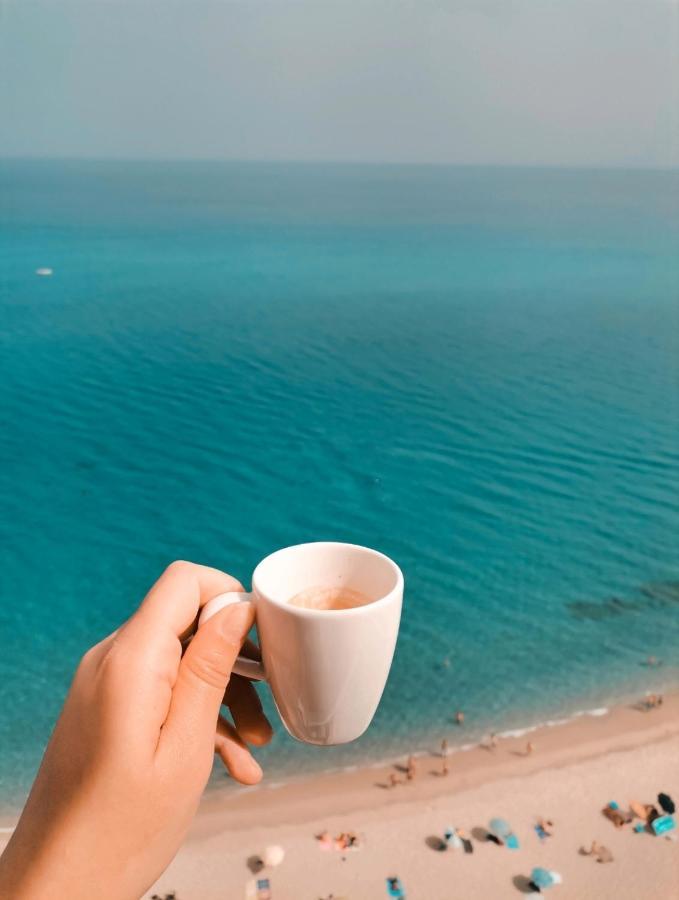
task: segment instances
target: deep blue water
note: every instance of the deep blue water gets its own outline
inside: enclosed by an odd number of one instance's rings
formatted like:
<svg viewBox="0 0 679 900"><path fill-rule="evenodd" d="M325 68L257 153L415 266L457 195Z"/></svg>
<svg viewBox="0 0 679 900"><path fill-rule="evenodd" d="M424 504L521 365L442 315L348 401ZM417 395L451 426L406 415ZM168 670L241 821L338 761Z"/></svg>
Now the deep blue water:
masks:
<svg viewBox="0 0 679 900"><path fill-rule="evenodd" d="M455 708L467 711L466 734L544 719L679 679L679 173L288 165L4 162L0 163L0 725L0 800L17 800L26 791L79 655L128 615L167 562L178 556L225 568L247 582L255 562L276 547L312 539L343 539L375 546L396 558L406 574L406 605L394 669L380 710L369 734L348 749L325 751L300 747L281 732L263 758L272 773L293 772L393 754L442 735ZM665 661L654 673L640 664L651 653ZM40 266L53 267L52 278L35 277Z"/></svg>

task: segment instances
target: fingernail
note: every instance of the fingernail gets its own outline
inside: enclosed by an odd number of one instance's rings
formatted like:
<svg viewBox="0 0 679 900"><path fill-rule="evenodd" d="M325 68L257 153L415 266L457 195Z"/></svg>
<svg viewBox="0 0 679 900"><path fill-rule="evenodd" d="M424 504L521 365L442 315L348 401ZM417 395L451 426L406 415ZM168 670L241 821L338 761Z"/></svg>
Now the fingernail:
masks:
<svg viewBox="0 0 679 900"><path fill-rule="evenodd" d="M251 602L247 601L242 601L233 604L225 608L219 621L221 634L235 635L234 634L244 637L251 626L253 618L253 606Z"/></svg>

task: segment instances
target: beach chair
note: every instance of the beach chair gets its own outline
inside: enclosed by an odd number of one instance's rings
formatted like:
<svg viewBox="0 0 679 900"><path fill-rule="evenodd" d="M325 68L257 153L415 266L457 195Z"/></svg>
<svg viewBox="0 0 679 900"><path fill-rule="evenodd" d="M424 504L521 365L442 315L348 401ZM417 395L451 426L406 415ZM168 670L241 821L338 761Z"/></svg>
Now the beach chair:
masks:
<svg viewBox="0 0 679 900"><path fill-rule="evenodd" d="M272 895L270 881L268 878L257 879L256 885L257 887L257 892L256 896L257 900L272 900Z"/></svg>

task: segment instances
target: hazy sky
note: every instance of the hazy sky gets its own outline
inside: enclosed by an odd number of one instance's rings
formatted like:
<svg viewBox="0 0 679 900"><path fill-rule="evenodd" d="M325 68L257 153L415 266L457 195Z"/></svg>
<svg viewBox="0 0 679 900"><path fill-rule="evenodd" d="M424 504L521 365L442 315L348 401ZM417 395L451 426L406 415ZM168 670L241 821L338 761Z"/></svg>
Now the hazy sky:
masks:
<svg viewBox="0 0 679 900"><path fill-rule="evenodd" d="M0 155L180 157L655 166L679 165L679 0L312 0L40 0L0 0Z"/></svg>

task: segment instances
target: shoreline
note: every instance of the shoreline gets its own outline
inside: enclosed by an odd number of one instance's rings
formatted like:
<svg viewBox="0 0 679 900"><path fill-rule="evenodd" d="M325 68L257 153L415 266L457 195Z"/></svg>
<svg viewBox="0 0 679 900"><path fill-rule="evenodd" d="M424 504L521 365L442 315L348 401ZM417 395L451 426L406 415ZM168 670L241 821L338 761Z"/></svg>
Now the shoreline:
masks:
<svg viewBox="0 0 679 900"><path fill-rule="evenodd" d="M220 784L208 783L198 814L198 818L225 802L240 804L240 797L258 797L257 805L266 806L266 800L258 796L281 790L295 791L311 784L320 785L332 784L347 777L352 780L357 773L364 775L370 772L397 769L410 754L419 762L426 761L430 766L440 762L440 752L430 746L436 741L428 740L429 749L414 749L411 754L405 752L387 757L363 760L352 764L321 769L304 776L285 772L268 779L265 769L263 782L253 786L240 786L229 782ZM617 698L604 706L583 709L530 724L510 727L494 733L503 748L509 747L508 741L519 741L528 735L537 740L539 735L555 730L566 729L585 719L611 719L616 728L624 710L632 711L642 718L638 725L651 725L658 717L661 710L650 711L648 722L643 721L645 714L636 708L651 691ZM448 760L453 770L457 755L484 751L484 742L491 732L482 733L480 729L469 729L468 741L461 740L466 727L447 722L440 728L440 735L448 740ZM0 853L4 845L2 839L12 832L23 807L12 803L0 804ZM664 694L664 710L677 708L673 718L679 723L679 687L673 683ZM454 738L461 738L460 743L455 743Z"/></svg>
<svg viewBox="0 0 679 900"><path fill-rule="evenodd" d="M440 749L435 747L413 753L418 769L416 784L389 789L385 787L389 773L403 768L406 755L363 765L353 765L304 777L262 783L254 787L215 789L205 793L197 819L196 833L207 834L212 825L219 830L229 830L229 817L238 817L238 830L257 826L263 814L269 824L311 821L322 801L332 800L332 810L356 811L389 805L392 801L407 802L411 787L417 787L415 800L454 793L511 776L520 776L636 747L646 743L656 743L679 734L679 691L665 696L662 707L645 712L639 708L640 697L636 702L578 712L568 719L558 719L496 733L498 745L494 751L487 749L482 741L450 746L447 756L450 773L445 777L438 774L442 761ZM535 749L529 757L524 755L527 734ZM305 798L308 793L314 797L305 820ZM288 812L292 803L297 814L292 818Z"/></svg>
<svg viewBox="0 0 679 900"><path fill-rule="evenodd" d="M597 698L599 705L587 706L578 706L574 703L570 708L544 712L545 717L531 719L531 713L515 710L507 716L515 721L511 724L505 720L501 730L496 730L485 723L483 727L468 721L461 727L449 719L436 728L431 727L422 736L413 739L408 748L385 756L377 756L369 753L363 758L345 765L335 765L311 770L308 774L300 775L284 769L272 775L273 781L267 781L265 764L265 780L259 785L248 787L220 784L208 784L207 795L217 792L220 796L276 789L283 786L362 770L393 766L410 754L418 758L432 755L428 749L443 738L448 739L450 756L476 749L493 732L498 739L518 738L546 729L563 727L581 718L606 716L618 709L636 706L645 697L655 693L667 698L679 697L679 666L664 666L648 670L666 676L664 680L642 686L635 690L628 689L601 699Z"/></svg>

